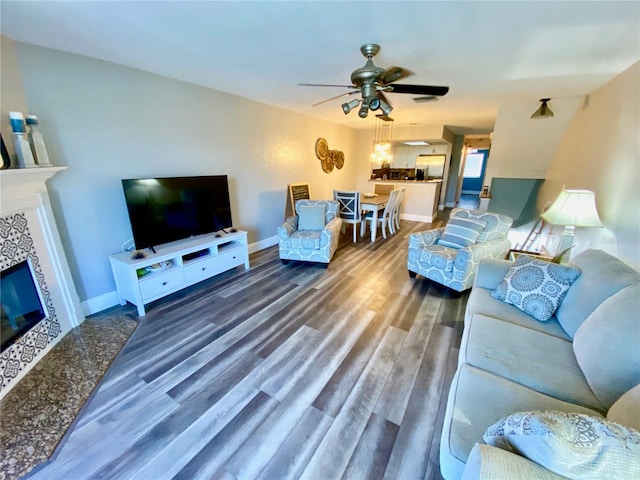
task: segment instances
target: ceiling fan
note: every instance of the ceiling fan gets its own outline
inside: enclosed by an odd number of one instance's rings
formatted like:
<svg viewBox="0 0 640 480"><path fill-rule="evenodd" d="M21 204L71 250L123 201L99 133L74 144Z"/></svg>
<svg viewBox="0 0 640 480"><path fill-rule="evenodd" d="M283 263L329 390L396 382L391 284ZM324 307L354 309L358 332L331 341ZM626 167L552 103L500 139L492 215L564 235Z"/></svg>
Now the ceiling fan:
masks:
<svg viewBox="0 0 640 480"><path fill-rule="evenodd" d="M364 66L353 71L351 75L351 85L343 85L304 83L299 83L298 86L315 86L348 88L352 90L325 100L312 105L316 106L344 96L361 93L362 99L355 99L341 105L345 115L360 105L358 115L362 118L366 118L369 110L376 111L380 109L383 113L378 116L384 120L392 120L389 116L393 108L384 93L396 93L420 95L424 97L435 97L445 95L449 90L449 86L438 86L399 84L393 83L397 81L412 75L412 71L399 67L391 67L387 69L376 66L371 59L380 51L380 45L369 43L362 46L360 50L367 60Z"/></svg>

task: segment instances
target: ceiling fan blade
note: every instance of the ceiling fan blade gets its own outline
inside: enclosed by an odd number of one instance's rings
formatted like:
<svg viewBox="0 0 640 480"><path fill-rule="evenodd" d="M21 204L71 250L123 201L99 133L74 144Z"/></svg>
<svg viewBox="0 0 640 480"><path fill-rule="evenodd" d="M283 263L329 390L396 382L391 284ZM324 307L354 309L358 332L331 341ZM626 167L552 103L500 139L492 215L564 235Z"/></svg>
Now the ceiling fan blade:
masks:
<svg viewBox="0 0 640 480"><path fill-rule="evenodd" d="M392 105L392 104L384 94L383 91L378 91L377 93L378 97L382 99L385 102L390 105Z"/></svg>
<svg viewBox="0 0 640 480"><path fill-rule="evenodd" d="M306 83L299 83L296 85L301 86L322 87L332 87L351 88L357 88L352 85L347 85L327 84Z"/></svg>
<svg viewBox="0 0 640 480"><path fill-rule="evenodd" d="M384 121L393 121L395 120L387 115L381 114L378 115L376 115L376 117Z"/></svg>
<svg viewBox="0 0 640 480"><path fill-rule="evenodd" d="M425 95L442 96L447 94L449 90L449 86L434 86L420 85L398 84L393 84L385 87L385 91L395 93L400 93L421 95Z"/></svg>
<svg viewBox="0 0 640 480"><path fill-rule="evenodd" d="M357 91L350 91L352 92L348 92L332 97L319 102L312 105L314 107L328 102L347 95L351 95L356 93L360 93Z"/></svg>
<svg viewBox="0 0 640 480"><path fill-rule="evenodd" d="M414 73L410 71L401 67L389 67L380 77L380 79L383 84L388 84L407 77L412 75Z"/></svg>

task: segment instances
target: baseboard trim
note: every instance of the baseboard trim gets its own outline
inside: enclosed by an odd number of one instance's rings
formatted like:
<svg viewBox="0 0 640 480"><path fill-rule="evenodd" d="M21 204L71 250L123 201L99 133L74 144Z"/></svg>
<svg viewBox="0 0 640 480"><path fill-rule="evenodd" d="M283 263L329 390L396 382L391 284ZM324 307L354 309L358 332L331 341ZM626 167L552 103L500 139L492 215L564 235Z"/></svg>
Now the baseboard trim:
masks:
<svg viewBox="0 0 640 480"><path fill-rule="evenodd" d="M84 301L79 303L84 317L94 314L115 306L119 305L120 299L116 289L112 291ZM278 244L278 236L273 236L248 245L248 252L251 254Z"/></svg>
<svg viewBox="0 0 640 480"><path fill-rule="evenodd" d="M402 213L400 216L401 219L405 220L421 222L426 223L431 223L437 218L437 214L434 216L419 215Z"/></svg>

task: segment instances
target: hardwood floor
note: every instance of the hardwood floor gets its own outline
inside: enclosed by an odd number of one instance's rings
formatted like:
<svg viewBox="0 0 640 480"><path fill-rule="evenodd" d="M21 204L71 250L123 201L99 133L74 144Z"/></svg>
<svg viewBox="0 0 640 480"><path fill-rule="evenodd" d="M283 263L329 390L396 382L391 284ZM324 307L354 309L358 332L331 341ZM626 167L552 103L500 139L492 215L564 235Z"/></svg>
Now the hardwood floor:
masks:
<svg viewBox="0 0 640 480"><path fill-rule="evenodd" d="M467 297L422 278L410 279L406 270L407 239L409 232L426 230L429 224L403 221L399 233L371 244L366 238L352 244L350 228L342 235L340 247L329 267L293 262L284 267L279 260L276 246L251 256L251 270L236 269L154 303L84 409L54 459L27 476L31 479L433 479L440 478L438 459L439 441L448 387L455 369ZM135 308L129 305L121 310L135 317Z"/></svg>

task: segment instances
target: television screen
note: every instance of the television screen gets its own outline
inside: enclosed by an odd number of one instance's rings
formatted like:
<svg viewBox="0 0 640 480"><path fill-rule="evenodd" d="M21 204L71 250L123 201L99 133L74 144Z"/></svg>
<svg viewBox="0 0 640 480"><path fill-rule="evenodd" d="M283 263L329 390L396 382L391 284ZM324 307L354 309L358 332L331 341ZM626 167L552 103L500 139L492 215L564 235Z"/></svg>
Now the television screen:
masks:
<svg viewBox="0 0 640 480"><path fill-rule="evenodd" d="M210 176L132 179L123 179L122 183L135 245L137 249L147 248L197 235L216 232L232 226L227 175Z"/></svg>

